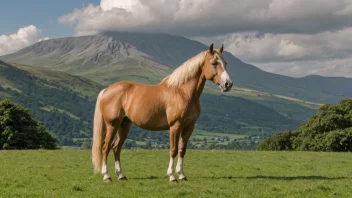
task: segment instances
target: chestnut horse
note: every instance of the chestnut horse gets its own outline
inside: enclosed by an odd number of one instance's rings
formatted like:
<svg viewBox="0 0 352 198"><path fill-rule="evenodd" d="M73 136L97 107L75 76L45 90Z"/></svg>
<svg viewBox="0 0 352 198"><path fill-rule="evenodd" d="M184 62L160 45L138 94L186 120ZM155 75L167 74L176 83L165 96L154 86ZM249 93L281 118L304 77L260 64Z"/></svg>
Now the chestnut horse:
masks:
<svg viewBox="0 0 352 198"><path fill-rule="evenodd" d="M201 110L200 99L206 80L210 80L220 87L223 92L229 92L232 86L232 82L226 71L226 62L222 54L223 50L223 45L218 49L213 49L213 43L207 50L186 61L160 83L156 85L149 85L139 84L128 81L121 81L116 83L101 91L98 96L95 109L94 122L94 130L92 152L92 160L95 172L101 171L104 181L111 182L107 166L107 159L111 144L117 132L117 138L112 148L114 153L115 161L115 171L119 180L126 180L121 167L120 155L121 149L128 135L132 123L141 128L148 130L170 130L170 160L167 172L170 182L178 182L173 174L173 169L174 159L179 152L176 170L180 180L188 180L183 172L183 161L186 151L187 143L192 133Z"/></svg>

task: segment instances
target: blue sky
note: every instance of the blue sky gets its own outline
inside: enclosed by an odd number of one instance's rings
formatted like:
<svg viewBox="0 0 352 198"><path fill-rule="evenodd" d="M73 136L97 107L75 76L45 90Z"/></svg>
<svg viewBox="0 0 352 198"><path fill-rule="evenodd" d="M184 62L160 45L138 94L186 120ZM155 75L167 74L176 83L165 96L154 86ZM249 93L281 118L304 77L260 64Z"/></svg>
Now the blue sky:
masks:
<svg viewBox="0 0 352 198"><path fill-rule="evenodd" d="M224 43L225 49L243 61L254 65L269 72L298 77L309 75L338 76L352 77L352 0L208 0L48 0L12 0L1 2L0 13L0 55L12 53L44 39L72 36L90 35L105 31L123 31L169 33L184 36L207 44L214 43Z"/></svg>
<svg viewBox="0 0 352 198"><path fill-rule="evenodd" d="M17 32L18 29L30 25L34 25L43 32L44 36L52 38L58 37L71 36L74 34L74 28L61 24L57 23L57 19L61 16L71 12L76 8L81 8L83 3L86 5L92 3L95 5L99 5L100 1L98 0L61 0L57 1L49 0L12 0L10 1L5 1L1 2L0 11L0 35L5 34L11 34Z"/></svg>

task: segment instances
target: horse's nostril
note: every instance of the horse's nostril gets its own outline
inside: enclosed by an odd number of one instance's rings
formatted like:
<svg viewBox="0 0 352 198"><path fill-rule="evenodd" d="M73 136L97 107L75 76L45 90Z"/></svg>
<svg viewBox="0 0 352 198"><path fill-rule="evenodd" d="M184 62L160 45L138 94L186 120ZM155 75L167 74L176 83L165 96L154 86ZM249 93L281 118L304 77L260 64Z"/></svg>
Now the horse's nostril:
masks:
<svg viewBox="0 0 352 198"><path fill-rule="evenodd" d="M229 87L229 83L227 81L225 84L225 88L228 88Z"/></svg>

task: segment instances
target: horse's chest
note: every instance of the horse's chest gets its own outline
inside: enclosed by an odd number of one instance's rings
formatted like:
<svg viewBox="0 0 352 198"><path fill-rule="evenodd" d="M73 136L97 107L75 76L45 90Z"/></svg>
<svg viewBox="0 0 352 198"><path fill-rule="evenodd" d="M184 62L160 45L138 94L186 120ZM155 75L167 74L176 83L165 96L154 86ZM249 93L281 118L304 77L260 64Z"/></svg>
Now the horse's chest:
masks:
<svg viewBox="0 0 352 198"><path fill-rule="evenodd" d="M184 106L183 111L181 114L181 118L185 121L195 122L198 118L200 114L200 104L196 103L188 103L188 104Z"/></svg>
<svg viewBox="0 0 352 198"><path fill-rule="evenodd" d="M167 111L167 118L169 123L171 124L179 121L185 124L188 124L195 123L199 116L200 112L200 104L196 101L190 101L192 102L186 101L175 101L174 103L170 103L170 106L168 106Z"/></svg>

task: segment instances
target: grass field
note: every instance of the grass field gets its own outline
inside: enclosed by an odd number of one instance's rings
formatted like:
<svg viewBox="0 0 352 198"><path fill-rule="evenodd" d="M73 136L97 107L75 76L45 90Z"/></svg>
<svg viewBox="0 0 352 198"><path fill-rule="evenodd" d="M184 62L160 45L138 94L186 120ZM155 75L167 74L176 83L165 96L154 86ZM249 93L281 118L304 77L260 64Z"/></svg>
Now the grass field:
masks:
<svg viewBox="0 0 352 198"><path fill-rule="evenodd" d="M191 139L194 138L202 139L205 138L209 139L214 138L227 136L228 137L231 139L237 139L246 137L248 135L232 134L223 133L209 132L197 129L195 129L191 137Z"/></svg>
<svg viewBox="0 0 352 198"><path fill-rule="evenodd" d="M122 154L122 161L125 175L128 177L129 181L118 181L113 177L113 183L107 184L103 183L100 175L93 175L90 157L90 151L86 150L66 151L68 150L48 151L0 151L0 197L119 197L352 197L352 153L279 152L233 151L188 150L185 162L185 172L189 181L171 185L165 175L169 159L167 150L125 150ZM109 155L110 175L114 176L112 155Z"/></svg>

